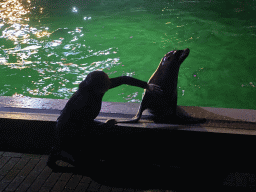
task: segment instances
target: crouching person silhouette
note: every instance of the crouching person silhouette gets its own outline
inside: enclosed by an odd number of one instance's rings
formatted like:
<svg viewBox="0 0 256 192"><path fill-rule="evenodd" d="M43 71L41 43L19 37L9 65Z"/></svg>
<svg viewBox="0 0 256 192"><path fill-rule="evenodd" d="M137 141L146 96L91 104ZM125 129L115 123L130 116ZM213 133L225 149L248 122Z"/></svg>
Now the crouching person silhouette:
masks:
<svg viewBox="0 0 256 192"><path fill-rule="evenodd" d="M84 81L79 84L79 89L74 93L65 106L57 120L57 123L55 131L55 143L53 147L49 156L47 164L53 171L58 172L65 172L67 169L63 167L56 165L56 160L62 160L71 164L76 167L77 164L76 157L70 154L84 154L79 152L84 148L89 146L81 145L85 139L88 135L86 137L86 128L92 128L96 126L114 127L117 122L113 119L108 120L104 123L98 122L94 120L98 115L101 109L102 99L106 91L113 88L121 85L126 84L143 88L156 93L157 94L162 92L159 86L152 84L127 76L122 76L114 78L109 78L105 72L101 71L93 71L87 75ZM71 151L71 153L66 150Z"/></svg>

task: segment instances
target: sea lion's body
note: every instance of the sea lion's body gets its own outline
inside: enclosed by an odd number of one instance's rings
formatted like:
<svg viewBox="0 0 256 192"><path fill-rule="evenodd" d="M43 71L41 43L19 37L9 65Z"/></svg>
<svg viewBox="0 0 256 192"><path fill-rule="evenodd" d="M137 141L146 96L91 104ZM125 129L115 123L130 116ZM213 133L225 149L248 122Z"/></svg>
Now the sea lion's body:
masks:
<svg viewBox="0 0 256 192"><path fill-rule="evenodd" d="M186 58L189 54L189 48L184 50L172 51L166 54L162 59L157 69L150 78L148 82L159 86L163 90L163 94L154 94L154 92L145 91L144 97L143 97L141 105L137 114L132 120L119 122L117 123L128 123L137 122L141 117L142 113L145 109L149 109L152 114L154 115L154 119L158 121L164 121L174 119L176 118L177 102L177 85L179 69L181 64Z"/></svg>

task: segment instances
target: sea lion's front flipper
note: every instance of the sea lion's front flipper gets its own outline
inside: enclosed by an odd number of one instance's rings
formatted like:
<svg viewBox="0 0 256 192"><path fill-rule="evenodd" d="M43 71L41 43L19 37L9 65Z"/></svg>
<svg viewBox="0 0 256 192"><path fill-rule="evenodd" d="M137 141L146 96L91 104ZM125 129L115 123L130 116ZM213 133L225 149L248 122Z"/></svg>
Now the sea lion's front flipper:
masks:
<svg viewBox="0 0 256 192"><path fill-rule="evenodd" d="M130 120L121 121L117 121L117 123L137 123L141 117L142 115L142 113L144 110L143 106L141 105L136 115Z"/></svg>

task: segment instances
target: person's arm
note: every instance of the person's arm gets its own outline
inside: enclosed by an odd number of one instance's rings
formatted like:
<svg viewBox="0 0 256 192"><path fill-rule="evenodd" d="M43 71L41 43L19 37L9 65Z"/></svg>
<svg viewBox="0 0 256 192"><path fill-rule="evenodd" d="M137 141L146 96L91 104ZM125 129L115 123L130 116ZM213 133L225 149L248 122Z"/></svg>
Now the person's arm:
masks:
<svg viewBox="0 0 256 192"><path fill-rule="evenodd" d="M134 86L140 87L144 89L147 89L148 87L148 83L144 81L139 80L129 76L119 76L121 77L111 78L110 77L111 84L109 89L114 88L123 84L126 84Z"/></svg>

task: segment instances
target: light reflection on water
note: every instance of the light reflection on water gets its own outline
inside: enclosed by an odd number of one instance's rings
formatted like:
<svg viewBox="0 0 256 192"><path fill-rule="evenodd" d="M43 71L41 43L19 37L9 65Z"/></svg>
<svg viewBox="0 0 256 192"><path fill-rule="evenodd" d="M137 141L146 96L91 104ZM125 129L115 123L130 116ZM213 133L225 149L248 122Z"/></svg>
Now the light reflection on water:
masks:
<svg viewBox="0 0 256 192"><path fill-rule="evenodd" d="M71 93L75 91L74 85L78 84L92 71L98 69L102 70L119 64L119 57L116 56L119 48L111 47L99 49L89 45L86 41L85 31L83 27L75 27L72 23L67 26L56 28L49 23L43 23L43 19L49 14L44 7L35 7L29 0L23 4L16 0L8 0L0 4L0 31L2 34L0 37L0 42L4 42L0 48L0 65L4 65L11 69L15 69L13 73L17 70L22 70L23 78L28 78L33 85L23 85L23 93L32 95L41 96L54 95L60 97L70 98ZM85 15L81 18L85 22L90 22L94 17ZM78 8L74 7L70 7L72 13L77 15ZM15 93L14 96L22 96L22 93ZM8 81L4 86L9 87ZM38 9L36 13L34 9ZM74 80L74 74L76 77Z"/></svg>

